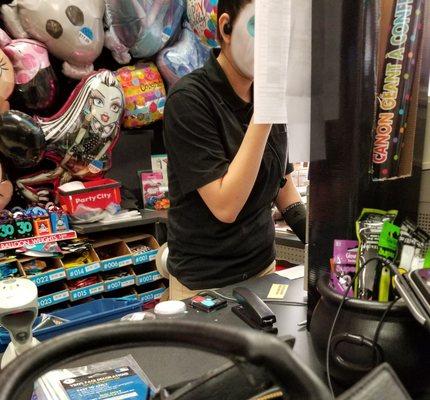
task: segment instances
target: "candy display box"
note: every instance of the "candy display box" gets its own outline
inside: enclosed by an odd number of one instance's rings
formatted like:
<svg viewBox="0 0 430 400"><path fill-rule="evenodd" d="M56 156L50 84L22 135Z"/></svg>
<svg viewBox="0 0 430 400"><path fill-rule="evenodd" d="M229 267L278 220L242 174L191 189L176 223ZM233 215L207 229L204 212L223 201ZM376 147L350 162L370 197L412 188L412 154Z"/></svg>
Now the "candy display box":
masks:
<svg viewBox="0 0 430 400"><path fill-rule="evenodd" d="M124 267L133 264L133 261L131 253L125 242L118 240L106 240L98 242L94 245L95 250L100 260L101 270L104 271L108 271Z"/></svg>
<svg viewBox="0 0 430 400"><path fill-rule="evenodd" d="M130 287L128 287L120 289L115 291L107 292L103 294L103 298L112 298L126 300L139 300L139 295L136 290L134 286Z"/></svg>
<svg viewBox="0 0 430 400"><path fill-rule="evenodd" d="M132 256L132 260L134 265L138 265L146 263L155 260L158 250L160 246L156 240L152 235L142 234L143 235L126 236L122 238L127 245Z"/></svg>
<svg viewBox="0 0 430 400"><path fill-rule="evenodd" d="M70 299L70 294L65 282L56 282L43 287L43 292L39 287L39 292L38 303L39 309L43 310L45 308L69 301Z"/></svg>
<svg viewBox="0 0 430 400"><path fill-rule="evenodd" d="M64 266L59 258L44 258L43 261L47 266L46 271L39 273L35 274L31 274L23 267L36 260L38 260L33 258L24 258L19 260L20 267L22 271L22 275L26 277L30 280L34 282L37 286L41 286L65 279L66 278L66 274Z"/></svg>
<svg viewBox="0 0 430 400"><path fill-rule="evenodd" d="M105 292L110 292L125 288L130 286L134 286L136 277L132 269L129 267L124 270L128 275L120 276L117 278L111 279L107 279L107 274L101 274L102 280L103 278L105 288L104 289Z"/></svg>
<svg viewBox="0 0 430 400"><path fill-rule="evenodd" d="M65 266L65 270L67 279L77 279L85 276L92 275L101 271L101 266L100 259L92 247L89 251L89 257L92 261L85 264L69 267ZM67 253L63 260L63 264L66 264L68 258L73 256Z"/></svg>
<svg viewBox="0 0 430 400"><path fill-rule="evenodd" d="M144 303L152 302L152 301L160 299L167 289L165 285L163 283L159 282L155 282L153 283L148 285L137 287L136 290L139 296L139 299Z"/></svg>
<svg viewBox="0 0 430 400"><path fill-rule="evenodd" d="M100 277L98 277L98 282L90 285L71 290L69 285L70 299L70 301L74 302L75 301L81 300L104 292L104 283Z"/></svg>
<svg viewBox="0 0 430 400"><path fill-rule="evenodd" d="M135 275L136 286L146 285L147 284L161 280L162 276L160 274L156 269L155 261L151 261L151 262L144 264L133 266L133 270Z"/></svg>

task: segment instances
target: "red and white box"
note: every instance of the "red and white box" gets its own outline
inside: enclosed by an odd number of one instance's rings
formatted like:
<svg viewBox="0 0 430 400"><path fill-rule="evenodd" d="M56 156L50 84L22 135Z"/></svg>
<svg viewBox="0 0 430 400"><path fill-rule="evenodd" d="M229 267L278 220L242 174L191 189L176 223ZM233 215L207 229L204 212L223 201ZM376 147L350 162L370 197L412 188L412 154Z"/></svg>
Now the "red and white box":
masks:
<svg viewBox="0 0 430 400"><path fill-rule="evenodd" d="M60 186L58 190L59 202L64 211L71 215L75 215L81 208L104 210L113 205L121 205L120 183L112 179L100 179L100 180L85 182L73 182Z"/></svg>

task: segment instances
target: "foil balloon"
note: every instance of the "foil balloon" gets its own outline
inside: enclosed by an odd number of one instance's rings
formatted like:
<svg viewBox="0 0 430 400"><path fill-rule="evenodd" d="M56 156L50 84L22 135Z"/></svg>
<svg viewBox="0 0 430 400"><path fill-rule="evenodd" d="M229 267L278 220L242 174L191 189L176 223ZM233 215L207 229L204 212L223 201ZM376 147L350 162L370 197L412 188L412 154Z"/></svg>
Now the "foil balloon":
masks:
<svg viewBox="0 0 430 400"><path fill-rule="evenodd" d="M145 58L152 57L166 45L177 32L180 27L185 10L186 5L184 0L105 0L106 6L106 19L108 27L105 39L105 46L111 50L116 61L122 64L128 64L131 58L130 53L133 57L140 58Z"/></svg>
<svg viewBox="0 0 430 400"><path fill-rule="evenodd" d="M15 167L22 168L28 168L33 167L39 163L43 154L45 147L45 139L41 128L36 121L26 114L15 110L11 110L0 114L0 153L10 161Z"/></svg>
<svg viewBox="0 0 430 400"><path fill-rule="evenodd" d="M15 0L11 4L2 6L3 19L8 30L14 38L32 38L44 43L52 54L63 61L63 72L66 76L76 79L81 79L93 71L93 62L100 54L103 47L104 37L103 18L105 9L104 0Z"/></svg>
<svg viewBox="0 0 430 400"><path fill-rule="evenodd" d="M145 63L141 62L133 66L129 66L123 67L116 72L118 79L122 86L124 92L126 105L123 121L123 126L127 128L138 128L152 123L158 120L162 119L166 98L166 92L162 78L155 64L153 63Z"/></svg>
<svg viewBox="0 0 430 400"><path fill-rule="evenodd" d="M202 45L197 37L191 30L191 29L187 23L183 29L179 40L171 47L163 49L157 56L156 62L162 76L170 88L182 77L198 68L202 67L209 57L210 51L208 48Z"/></svg>
<svg viewBox="0 0 430 400"><path fill-rule="evenodd" d="M199 38L204 45L211 47L217 47L218 45L216 38L217 36L217 12L218 0L187 0L187 13L188 19L194 32Z"/></svg>
<svg viewBox="0 0 430 400"><path fill-rule="evenodd" d="M7 100L12 93L14 88L14 74L13 67L10 61L6 55L0 50L0 113L9 110L9 104Z"/></svg>
<svg viewBox="0 0 430 400"><path fill-rule="evenodd" d="M118 139L120 132L120 124L124 106L124 98L121 86L112 71L103 70L90 75L79 83L61 110L53 116L48 118L35 117L40 125L47 143L47 148L44 158L54 166L51 170L45 170L17 180L17 187L26 199L33 204L55 199L55 191L59 186L72 180L89 180L98 178L111 167L112 151Z"/></svg>
<svg viewBox="0 0 430 400"><path fill-rule="evenodd" d="M5 208L12 198L13 194L13 187L12 183L8 180L7 181L6 175L2 167L1 162L0 165L0 211L1 211Z"/></svg>
<svg viewBox="0 0 430 400"><path fill-rule="evenodd" d="M11 40L7 34L0 29L0 47L11 60L15 73L15 94L17 102L24 104L26 108L36 110L42 110L51 107L55 102L57 91L57 82L55 74L52 67L51 67L46 46L39 42L29 39L21 39Z"/></svg>

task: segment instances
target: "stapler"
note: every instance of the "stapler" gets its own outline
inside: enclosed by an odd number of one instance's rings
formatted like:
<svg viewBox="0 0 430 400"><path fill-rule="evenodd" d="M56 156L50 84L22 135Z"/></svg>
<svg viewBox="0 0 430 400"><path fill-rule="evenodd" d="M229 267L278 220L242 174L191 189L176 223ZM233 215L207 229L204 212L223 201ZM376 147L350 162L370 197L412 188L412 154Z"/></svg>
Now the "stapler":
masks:
<svg viewBox="0 0 430 400"><path fill-rule="evenodd" d="M277 334L278 330L274 325L276 322L276 317L273 312L255 293L248 289L243 287L238 287L233 290L233 295L239 304L239 305L232 307L232 310L235 314L249 325L255 329L261 330L270 333Z"/></svg>

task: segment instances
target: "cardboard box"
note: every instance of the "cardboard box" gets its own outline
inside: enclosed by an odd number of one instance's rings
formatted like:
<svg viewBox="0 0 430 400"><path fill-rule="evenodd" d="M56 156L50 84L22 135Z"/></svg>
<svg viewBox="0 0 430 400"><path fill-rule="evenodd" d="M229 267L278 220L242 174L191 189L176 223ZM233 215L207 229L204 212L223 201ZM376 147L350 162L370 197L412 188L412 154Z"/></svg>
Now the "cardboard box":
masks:
<svg viewBox="0 0 430 400"><path fill-rule="evenodd" d="M39 309L41 309L55 305L61 303L69 301L70 297L69 291L65 283L61 283L54 286L53 289L53 293L48 294L41 296L39 296L38 301L38 305Z"/></svg>
<svg viewBox="0 0 430 400"><path fill-rule="evenodd" d="M149 284L163 279L159 272L156 270L155 261L142 265L133 267L134 272L135 276L135 282L136 286L140 286Z"/></svg>
<svg viewBox="0 0 430 400"><path fill-rule="evenodd" d="M76 301L84 299L104 292L104 284L102 280L100 279L98 283L77 289L73 290L69 290L70 294L70 301Z"/></svg>
<svg viewBox="0 0 430 400"><path fill-rule="evenodd" d="M108 292L103 294L103 298L118 298L124 300L139 300L139 296L135 288L133 287L128 287L122 289L111 292Z"/></svg>
<svg viewBox="0 0 430 400"><path fill-rule="evenodd" d="M161 283L154 283L146 286L142 286L135 289L139 295L139 299L146 303L156 300L160 299L167 289L165 285L164 284L160 282Z"/></svg>
<svg viewBox="0 0 430 400"><path fill-rule="evenodd" d="M48 284L65 279L66 277L66 273L63 265L60 259L56 258L44 258L43 261L46 262L49 267L52 267L52 269L42 273L34 275L27 275L23 266L23 264L29 261L33 260L33 258L26 258L22 259L19 259L20 266L22 269L22 273L30 280L34 282L36 286L40 286Z"/></svg>
<svg viewBox="0 0 430 400"><path fill-rule="evenodd" d="M20 263L16 260L9 260L2 259L4 260L0 261L0 265L9 264L11 268L16 269L18 270L17 274L14 275L17 277L25 277L25 274Z"/></svg>
<svg viewBox="0 0 430 400"><path fill-rule="evenodd" d="M95 274L101 271L101 266L99 258L94 249L90 249L90 255L93 261L93 262L70 268L65 268L66 276L68 280L77 279L86 276Z"/></svg>
<svg viewBox="0 0 430 400"><path fill-rule="evenodd" d="M145 234L141 234L143 235L123 236L122 238L127 245L132 258L132 263L135 265L139 265L153 261L158 253L159 245L155 238L151 235ZM133 251L133 248L140 245L148 246L152 250L146 251L139 251L137 252Z"/></svg>
<svg viewBox="0 0 430 400"><path fill-rule="evenodd" d="M108 271L124 267L133 264L133 261L131 253L125 242L117 240L113 242L108 240L99 242L94 245L95 250L100 260L101 268L102 271ZM112 255L108 258L106 258L105 253Z"/></svg>
<svg viewBox="0 0 430 400"><path fill-rule="evenodd" d="M115 279L106 280L103 275L101 275L104 282L105 288L104 292L109 292L114 291L135 285L135 280L136 278L134 273L132 269L128 267L127 272L129 273L125 276L119 277Z"/></svg>

